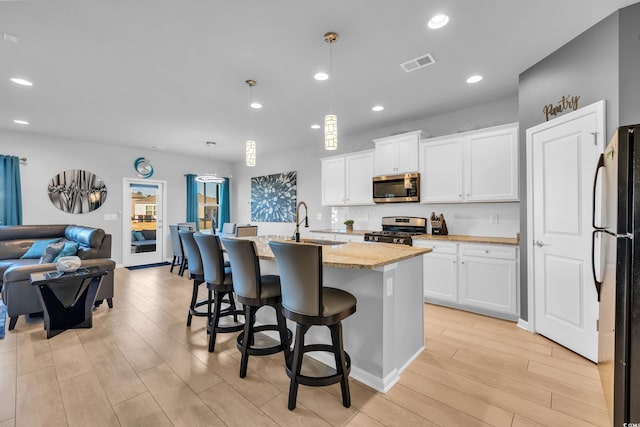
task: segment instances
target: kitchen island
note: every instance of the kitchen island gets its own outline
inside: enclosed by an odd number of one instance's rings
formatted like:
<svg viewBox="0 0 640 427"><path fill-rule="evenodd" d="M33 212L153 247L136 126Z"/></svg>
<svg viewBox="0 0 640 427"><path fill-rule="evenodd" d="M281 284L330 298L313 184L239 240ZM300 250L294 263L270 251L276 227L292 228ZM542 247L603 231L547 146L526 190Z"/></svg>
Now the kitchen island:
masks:
<svg viewBox="0 0 640 427"><path fill-rule="evenodd" d="M334 287L350 292L357 298L357 312L343 321L344 347L351 357L351 377L381 392L387 392L399 379L399 375L424 349L423 287L422 282L423 255L432 249L380 243L356 242L341 243L335 245L323 244L323 277L325 286ZM274 256L267 242L273 240L292 241L287 236L255 236L244 238L255 241L263 274L278 274ZM330 335L327 327L313 327L306 335L306 344L315 342L330 343ZM256 320L261 323L275 323L275 316L272 310L260 310ZM323 353L311 353L311 355L329 366L335 366L332 355ZM290 323L289 327L293 330L295 325Z"/></svg>

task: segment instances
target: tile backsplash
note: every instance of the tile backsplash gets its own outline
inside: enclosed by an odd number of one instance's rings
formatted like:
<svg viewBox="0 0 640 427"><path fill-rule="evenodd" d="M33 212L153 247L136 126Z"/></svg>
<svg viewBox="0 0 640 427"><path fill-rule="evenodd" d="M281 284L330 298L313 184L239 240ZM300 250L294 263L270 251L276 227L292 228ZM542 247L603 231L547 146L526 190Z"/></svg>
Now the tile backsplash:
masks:
<svg viewBox="0 0 640 427"><path fill-rule="evenodd" d="M444 214L449 234L503 237L515 237L520 231L519 202L510 203L475 203L453 204L422 204L416 203L382 204L371 206L330 207L330 228L340 229L344 228L343 222L347 219L354 219L354 229L367 230L381 230L381 218L385 216L413 216L429 218L434 211L436 215Z"/></svg>

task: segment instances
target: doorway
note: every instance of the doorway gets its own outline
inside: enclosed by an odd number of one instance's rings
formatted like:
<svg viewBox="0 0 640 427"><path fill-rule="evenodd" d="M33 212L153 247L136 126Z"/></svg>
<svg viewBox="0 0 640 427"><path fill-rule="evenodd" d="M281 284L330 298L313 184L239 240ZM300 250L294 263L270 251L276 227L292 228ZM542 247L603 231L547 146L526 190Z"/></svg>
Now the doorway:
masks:
<svg viewBox="0 0 640 427"><path fill-rule="evenodd" d="M124 178L123 183L123 265L127 267L165 262L164 245L166 231L164 227L166 189L166 182L128 178Z"/></svg>
<svg viewBox="0 0 640 427"><path fill-rule="evenodd" d="M598 334L597 330L598 308L597 296L591 273L591 234L592 186L598 158L604 147L604 101L600 101L550 121L526 130L527 157L528 231L528 256L529 322L533 331L545 336L597 363L598 347Z"/></svg>

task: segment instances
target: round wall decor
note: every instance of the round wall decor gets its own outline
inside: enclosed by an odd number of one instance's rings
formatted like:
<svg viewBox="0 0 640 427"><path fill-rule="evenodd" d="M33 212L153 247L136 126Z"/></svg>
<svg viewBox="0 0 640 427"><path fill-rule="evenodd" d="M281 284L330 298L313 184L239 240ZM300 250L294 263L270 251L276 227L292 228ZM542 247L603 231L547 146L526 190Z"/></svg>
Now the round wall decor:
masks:
<svg viewBox="0 0 640 427"><path fill-rule="evenodd" d="M66 170L53 177L49 183L48 188L49 197L54 206L62 211L77 214L81 214L91 212L97 209L106 201L107 191L106 186L100 177L90 172L83 170Z"/></svg>
<svg viewBox="0 0 640 427"><path fill-rule="evenodd" d="M134 163L134 167L139 177L146 178L150 178L153 174L154 170L153 167L148 159L143 157L138 157Z"/></svg>

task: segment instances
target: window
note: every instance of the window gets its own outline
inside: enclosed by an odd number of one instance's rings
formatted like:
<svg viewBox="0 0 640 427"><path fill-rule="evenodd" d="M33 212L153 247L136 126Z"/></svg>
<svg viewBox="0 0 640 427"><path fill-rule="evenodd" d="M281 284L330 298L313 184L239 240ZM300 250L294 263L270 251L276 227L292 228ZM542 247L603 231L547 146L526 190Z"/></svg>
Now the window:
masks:
<svg viewBox="0 0 640 427"><path fill-rule="evenodd" d="M220 184L209 182L202 183L198 182L198 212L199 230L205 230L217 227L219 207L219 196Z"/></svg>

